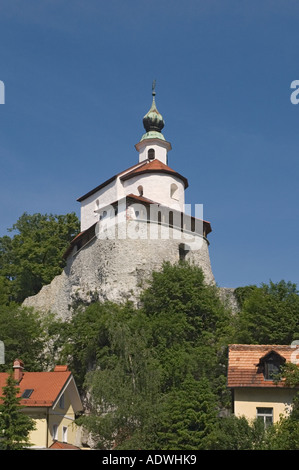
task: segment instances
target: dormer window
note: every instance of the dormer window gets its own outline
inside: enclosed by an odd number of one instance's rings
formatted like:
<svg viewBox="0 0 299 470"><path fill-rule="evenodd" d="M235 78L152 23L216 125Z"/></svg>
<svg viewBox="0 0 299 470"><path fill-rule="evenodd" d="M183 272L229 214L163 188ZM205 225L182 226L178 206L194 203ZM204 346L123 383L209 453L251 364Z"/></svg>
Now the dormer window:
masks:
<svg viewBox="0 0 299 470"><path fill-rule="evenodd" d="M151 160L155 159L155 150L152 148L151 147L148 151L148 159Z"/></svg>
<svg viewBox="0 0 299 470"><path fill-rule="evenodd" d="M260 369L263 373L265 381L266 380L275 380L275 378L278 378L278 374L279 374L282 366L285 362L285 359L280 355L274 351L271 351L262 358L261 358L259 363L258 365Z"/></svg>

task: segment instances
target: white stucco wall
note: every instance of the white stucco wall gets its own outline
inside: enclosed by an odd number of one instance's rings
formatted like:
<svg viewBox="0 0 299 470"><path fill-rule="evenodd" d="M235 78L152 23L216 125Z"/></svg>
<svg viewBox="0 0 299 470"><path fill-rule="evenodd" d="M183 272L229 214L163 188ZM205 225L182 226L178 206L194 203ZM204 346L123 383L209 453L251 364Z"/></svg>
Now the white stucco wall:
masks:
<svg viewBox="0 0 299 470"><path fill-rule="evenodd" d="M148 159L148 149L154 149L155 153L155 159L159 160L166 165L168 164L167 159L168 161L168 151L171 150L171 145L169 142L158 139L146 139L141 141L135 146L139 154L139 163Z"/></svg>
<svg viewBox="0 0 299 470"><path fill-rule="evenodd" d="M81 231L86 230L99 220L99 215L97 210L113 203L131 194L139 195L138 187L142 185L143 191L143 196L158 203L177 210L184 211L185 197L184 190L185 190L183 182L177 177L161 173L147 173L122 181L119 176L112 182L87 198L81 202ZM171 196L171 188L173 184L178 188L172 198Z"/></svg>
<svg viewBox="0 0 299 470"><path fill-rule="evenodd" d="M184 208L185 198L184 192L185 188L183 183L179 178L169 175L161 173L145 173L147 174L140 175L124 181L124 194L128 195L131 193L138 195L138 187L143 186L143 196L160 204L170 207L174 206L183 212ZM171 185L177 185L177 190L173 198L171 196Z"/></svg>
<svg viewBox="0 0 299 470"><path fill-rule="evenodd" d="M81 202L81 231L86 230L98 221L99 215L96 211L97 210L116 201L124 196L123 190L123 186L118 177L116 179L104 187Z"/></svg>

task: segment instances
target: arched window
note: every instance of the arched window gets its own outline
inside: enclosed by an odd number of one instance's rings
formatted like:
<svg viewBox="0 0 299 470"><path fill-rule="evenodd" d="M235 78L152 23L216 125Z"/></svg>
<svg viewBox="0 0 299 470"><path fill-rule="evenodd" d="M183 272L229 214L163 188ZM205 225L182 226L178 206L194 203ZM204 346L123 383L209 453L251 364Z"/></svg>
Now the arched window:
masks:
<svg viewBox="0 0 299 470"><path fill-rule="evenodd" d="M99 201L97 198L95 205L95 210L94 211L96 216L99 212Z"/></svg>
<svg viewBox="0 0 299 470"><path fill-rule="evenodd" d="M178 186L174 183L172 183L170 187L170 197L177 200L178 196Z"/></svg>
<svg viewBox="0 0 299 470"><path fill-rule="evenodd" d="M152 148L148 150L148 159L151 160L155 159L155 150Z"/></svg>
<svg viewBox="0 0 299 470"><path fill-rule="evenodd" d="M139 194L139 196L143 196L143 186L141 185L139 185L137 189Z"/></svg>
<svg viewBox="0 0 299 470"><path fill-rule="evenodd" d="M100 220L103 220L107 215L107 211L104 210L100 216Z"/></svg>

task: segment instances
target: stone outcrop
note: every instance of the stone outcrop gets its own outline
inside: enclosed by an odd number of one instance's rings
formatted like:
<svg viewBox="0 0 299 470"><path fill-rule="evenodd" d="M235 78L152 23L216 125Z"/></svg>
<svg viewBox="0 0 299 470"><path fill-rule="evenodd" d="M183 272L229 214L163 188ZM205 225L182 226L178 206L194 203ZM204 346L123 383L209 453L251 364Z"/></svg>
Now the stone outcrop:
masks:
<svg viewBox="0 0 299 470"><path fill-rule="evenodd" d="M37 295L27 298L24 302L24 306L32 307L43 312L51 311L61 318L66 319L72 315L72 305L81 302L89 303L95 298L103 301L108 300L119 303L127 299L134 301L138 298L141 290L153 272L161 269L164 260L175 264L180 258L181 254L180 250L181 244L179 239L120 239L100 239L94 236L78 250L75 246L68 255L66 265L61 275L55 277L49 285L44 286ZM208 242L203 236L201 249L195 250L189 250L185 255L185 259L202 268L207 283L215 283L210 263Z"/></svg>

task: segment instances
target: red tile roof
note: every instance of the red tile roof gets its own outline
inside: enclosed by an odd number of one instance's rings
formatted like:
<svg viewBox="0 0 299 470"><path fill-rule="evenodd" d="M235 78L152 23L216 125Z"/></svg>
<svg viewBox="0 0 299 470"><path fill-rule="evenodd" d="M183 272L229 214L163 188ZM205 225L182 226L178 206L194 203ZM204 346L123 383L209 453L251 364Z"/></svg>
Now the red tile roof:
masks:
<svg viewBox="0 0 299 470"><path fill-rule="evenodd" d="M170 174L177 177L183 181L186 189L188 186L188 180L184 177L157 159L155 159L151 161L146 160L144 165L136 167L131 171L127 172L122 176L119 177L123 180L125 180L138 175L150 172L156 172Z"/></svg>
<svg viewBox="0 0 299 470"><path fill-rule="evenodd" d="M58 441L55 441L49 448L49 449L60 450L80 450L80 448L71 444L66 443Z"/></svg>
<svg viewBox="0 0 299 470"><path fill-rule="evenodd" d="M81 202L98 191L106 186L115 180L120 176L137 168L140 166L142 166L146 163L144 162L140 162L113 176L90 191L76 200L79 202Z"/></svg>
<svg viewBox="0 0 299 470"><path fill-rule="evenodd" d="M188 186L188 180L184 177L157 159L151 161L147 160L140 162L129 168L113 176L84 195L78 198L76 201L81 202L95 193L117 179L119 177L122 179L127 179L136 175L151 171L154 172L159 172L171 174L183 180L186 189Z"/></svg>
<svg viewBox="0 0 299 470"><path fill-rule="evenodd" d="M28 399L22 399L20 403L24 406L43 407L52 407L60 393L72 375L70 371L66 370L64 365L62 370L55 370L51 372L24 372L21 380L18 386L20 390L19 395L20 397L26 389L33 389L32 393ZM0 397L3 394L2 387L6 386L6 381L9 374L7 373L0 373Z"/></svg>
<svg viewBox="0 0 299 470"><path fill-rule="evenodd" d="M234 344L229 345L228 368L227 384L229 388L244 387L280 387L285 386L283 382L277 383L271 380L265 380L264 376L258 364L262 358L272 351L278 354L287 362L291 362L291 357L295 350L293 347L286 345L255 345Z"/></svg>

